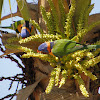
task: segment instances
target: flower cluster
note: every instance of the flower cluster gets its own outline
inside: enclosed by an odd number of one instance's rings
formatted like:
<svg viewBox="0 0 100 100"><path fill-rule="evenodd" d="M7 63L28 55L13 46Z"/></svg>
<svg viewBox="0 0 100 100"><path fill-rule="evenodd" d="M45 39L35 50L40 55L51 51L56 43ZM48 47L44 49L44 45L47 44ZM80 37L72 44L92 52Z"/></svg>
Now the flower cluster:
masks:
<svg viewBox="0 0 100 100"><path fill-rule="evenodd" d="M52 40L53 41L57 39L57 40L62 38L62 36L57 34L56 35L50 34L36 34L34 35L33 35L24 39L22 39L18 42L21 43L19 44L28 42L32 41L36 41L40 42L51 41Z"/></svg>

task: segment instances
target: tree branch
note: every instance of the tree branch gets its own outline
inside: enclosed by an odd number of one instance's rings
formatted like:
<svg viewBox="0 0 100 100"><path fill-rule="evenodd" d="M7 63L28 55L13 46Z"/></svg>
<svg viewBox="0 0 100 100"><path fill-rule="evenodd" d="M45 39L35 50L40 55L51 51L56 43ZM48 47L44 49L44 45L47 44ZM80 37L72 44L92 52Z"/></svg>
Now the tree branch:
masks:
<svg viewBox="0 0 100 100"><path fill-rule="evenodd" d="M15 92L14 94L10 94L0 99L1 100L5 100L3 99L10 98L10 96L12 98L11 99L8 100L11 100L13 98L12 97L13 97L17 94Z"/></svg>

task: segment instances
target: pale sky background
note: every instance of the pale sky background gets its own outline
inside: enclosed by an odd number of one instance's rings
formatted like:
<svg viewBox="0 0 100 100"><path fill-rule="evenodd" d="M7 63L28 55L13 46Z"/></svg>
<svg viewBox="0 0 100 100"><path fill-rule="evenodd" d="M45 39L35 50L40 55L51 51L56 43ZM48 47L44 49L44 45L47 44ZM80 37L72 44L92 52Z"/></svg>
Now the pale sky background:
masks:
<svg viewBox="0 0 100 100"><path fill-rule="evenodd" d="M3 58L1 59L0 57L0 77L4 76L5 77L12 76L17 74L22 73L21 69L18 68L16 63L11 61L11 60ZM4 80L6 81L2 81L2 83L0 80L0 98L1 98L11 93L11 94L15 92L17 84L16 82L14 83L10 91L8 90L10 82L11 81ZM100 13L100 0L92 0L92 4L95 3L94 8L91 13L91 14ZM10 13L8 1L10 0L4 0L4 3L2 16L4 16ZM6 20L2 21L1 25L4 26L9 26L11 24L12 20L11 18L8 20ZM16 12L17 8L16 4L17 5L18 4L14 1L16 0L11 0L11 4L13 9L12 12L12 13ZM16 21L20 19L19 17L14 17L13 20ZM32 2L33 0L27 0L28 2ZM13 98L13 100L16 100L16 98ZM10 99L6 99L4 100L8 100ZM21 62L20 59L19 62ZM1 51L0 54L1 56ZM37 0L34 0L35 1ZM19 88L20 90L20 87Z"/></svg>

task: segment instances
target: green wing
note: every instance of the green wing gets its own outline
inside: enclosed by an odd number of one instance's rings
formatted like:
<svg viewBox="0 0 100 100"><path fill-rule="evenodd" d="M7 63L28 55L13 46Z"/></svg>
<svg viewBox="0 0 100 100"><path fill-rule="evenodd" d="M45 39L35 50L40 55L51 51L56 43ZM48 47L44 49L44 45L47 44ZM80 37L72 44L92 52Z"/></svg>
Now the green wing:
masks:
<svg viewBox="0 0 100 100"><path fill-rule="evenodd" d="M61 40L56 40L54 43L54 45L51 51L55 56L61 57L70 53L74 52L78 50L91 49L89 50L94 49L100 48L100 45L82 45L78 43L77 43L74 41L69 40L65 39L59 39Z"/></svg>
<svg viewBox="0 0 100 100"><path fill-rule="evenodd" d="M59 39L61 40L56 40L54 43L53 50L52 48L52 53L56 56L61 57L70 53L74 51L72 51L70 50L76 46L76 42L70 40L64 39Z"/></svg>
<svg viewBox="0 0 100 100"><path fill-rule="evenodd" d="M21 21L17 21L11 25L13 29L13 25L14 26L14 30L18 33L22 33L21 32L22 25L26 22L23 20L19 20Z"/></svg>

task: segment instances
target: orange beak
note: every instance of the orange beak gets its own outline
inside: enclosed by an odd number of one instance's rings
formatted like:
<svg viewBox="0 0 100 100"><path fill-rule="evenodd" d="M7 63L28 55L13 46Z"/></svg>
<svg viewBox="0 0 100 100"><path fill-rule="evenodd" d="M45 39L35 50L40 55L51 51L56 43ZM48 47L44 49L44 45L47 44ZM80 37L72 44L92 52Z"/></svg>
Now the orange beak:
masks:
<svg viewBox="0 0 100 100"><path fill-rule="evenodd" d="M41 51L37 50L37 53L43 53Z"/></svg>

